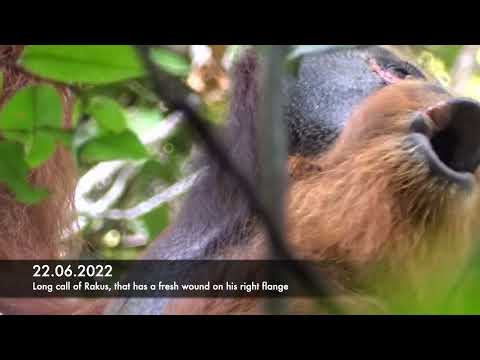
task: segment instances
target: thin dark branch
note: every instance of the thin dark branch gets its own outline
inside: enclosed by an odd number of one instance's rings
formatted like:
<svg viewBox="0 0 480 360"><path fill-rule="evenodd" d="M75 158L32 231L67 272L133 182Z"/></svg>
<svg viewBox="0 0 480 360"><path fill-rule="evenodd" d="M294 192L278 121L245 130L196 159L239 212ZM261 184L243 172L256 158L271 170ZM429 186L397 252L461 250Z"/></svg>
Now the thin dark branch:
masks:
<svg viewBox="0 0 480 360"><path fill-rule="evenodd" d="M197 103L188 88L174 77L161 71L151 59L149 46L143 45L137 45L136 47L146 67L155 93L165 104L169 109L183 112L188 123L196 132L202 140L206 149L211 157L217 160L222 168L234 178L250 205L264 225L269 235L271 243L277 257L285 260L292 259L283 239L283 228L280 228L267 207L258 195L256 190L243 173L234 164L223 145L215 137L209 123L202 118L197 109ZM292 271L302 286L313 295L328 295L327 288L319 278L300 263L291 261ZM330 310L335 309L331 303ZM272 97L276 101L276 97Z"/></svg>
<svg viewBox="0 0 480 360"><path fill-rule="evenodd" d="M285 206L284 199L287 183L285 166L287 159L287 131L283 119L283 104L284 98L282 90L282 83L284 64L289 49L289 45L269 45L264 48L266 62L263 74L263 90L262 102L260 106L260 118L257 125L258 131L257 142L259 165L259 187L258 194L270 216L273 223L279 234L277 239L273 239L272 244L279 240L285 244L284 234L285 230L284 222L285 214ZM273 256L281 258L286 257L281 248L273 244ZM280 254L275 253L280 250Z"/></svg>
<svg viewBox="0 0 480 360"><path fill-rule="evenodd" d="M259 186L257 193L264 205L278 233L278 239L272 238L270 233L270 241L272 259L283 259L290 254L285 254L286 249L285 230L285 198L287 183L287 176L286 167L288 152L287 130L283 120L283 106L284 98L282 88L282 82L285 60L290 48L288 45L269 45L264 47L265 63L262 82L263 93L259 110L259 120L257 124L257 144L259 164L258 168ZM271 299L267 304L269 312L282 314L285 310L282 299ZM270 275L273 282L278 274L273 273Z"/></svg>

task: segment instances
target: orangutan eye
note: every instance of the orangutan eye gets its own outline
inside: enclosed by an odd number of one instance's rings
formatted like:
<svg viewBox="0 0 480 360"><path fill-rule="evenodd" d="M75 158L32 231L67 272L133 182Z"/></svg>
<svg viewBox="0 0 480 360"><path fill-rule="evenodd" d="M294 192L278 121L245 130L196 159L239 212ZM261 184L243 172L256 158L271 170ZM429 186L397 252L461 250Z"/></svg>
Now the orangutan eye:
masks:
<svg viewBox="0 0 480 360"><path fill-rule="evenodd" d="M410 71L406 68L401 66L396 65L392 65L388 67L387 70L388 71L393 75L401 79L404 79L412 75Z"/></svg>
<svg viewBox="0 0 480 360"><path fill-rule="evenodd" d="M425 77L422 73L421 71L411 64L407 62L401 62L399 63L391 64L386 67L386 71L387 71L396 77L400 79L405 79L410 77L417 78L425 79Z"/></svg>

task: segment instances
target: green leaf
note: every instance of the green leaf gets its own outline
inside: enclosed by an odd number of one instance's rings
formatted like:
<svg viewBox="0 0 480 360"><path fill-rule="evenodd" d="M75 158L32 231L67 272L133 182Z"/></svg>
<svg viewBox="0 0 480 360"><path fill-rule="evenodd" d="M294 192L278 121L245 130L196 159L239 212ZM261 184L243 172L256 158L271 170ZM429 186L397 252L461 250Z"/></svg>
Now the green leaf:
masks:
<svg viewBox="0 0 480 360"><path fill-rule="evenodd" d="M87 109L87 113L93 116L97 122L100 128L104 130L116 133L120 133L124 131L127 127L127 117L122 108L117 102L112 99L105 97L97 97L92 99Z"/></svg>
<svg viewBox="0 0 480 360"><path fill-rule="evenodd" d="M144 143L151 141L152 134L154 134L161 130L165 125L163 121L164 117L157 107L153 108L143 107L133 107L128 110L127 117L127 124L128 128L134 132Z"/></svg>
<svg viewBox="0 0 480 360"><path fill-rule="evenodd" d="M46 131L48 133L54 137L56 141L56 143L60 143L64 145L67 149L71 149L73 147L74 133L73 131L69 130L61 130L63 131L51 132Z"/></svg>
<svg viewBox="0 0 480 360"><path fill-rule="evenodd" d="M133 132L127 130L119 134L107 134L96 138L83 145L79 151L79 155L82 161L89 163L95 162L115 160L139 160L147 158L149 154L144 146Z"/></svg>
<svg viewBox="0 0 480 360"><path fill-rule="evenodd" d="M112 83L140 77L145 74L142 64L133 47L126 45L31 45L27 46L20 60L20 64L30 72L43 77L70 84L77 83L90 84L95 85Z"/></svg>
<svg viewBox="0 0 480 360"><path fill-rule="evenodd" d="M173 75L180 76L187 76L190 72L190 64L188 60L182 56L175 53L171 51L161 48L155 48L151 50L152 60L165 71Z"/></svg>
<svg viewBox="0 0 480 360"><path fill-rule="evenodd" d="M148 232L150 240L156 239L161 232L169 225L170 221L170 207L166 204L155 209L141 217L141 220L144 224Z"/></svg>
<svg viewBox="0 0 480 360"><path fill-rule="evenodd" d="M150 160L145 163L137 176L134 185L138 188L138 192L143 191L149 187L153 183L158 182L160 179L169 184L171 184L178 180L180 169L180 165L176 162L173 156L171 156L164 162L160 162L157 160Z"/></svg>
<svg viewBox="0 0 480 360"><path fill-rule="evenodd" d="M48 195L48 191L44 189L36 189L29 184L27 180L29 169L28 165L25 161L24 156L24 150L21 144L8 141L0 142L0 182L4 183L14 193L17 200L23 203L32 204L38 203Z"/></svg>
<svg viewBox="0 0 480 360"><path fill-rule="evenodd" d="M26 150L26 155L25 159L31 168L34 168L39 166L47 160L55 153L56 147L56 143L55 138L47 133L36 133L35 136L32 136L31 141L27 143Z"/></svg>
<svg viewBox="0 0 480 360"><path fill-rule="evenodd" d="M13 131L30 130L43 127L54 128L62 128L62 105L60 96L54 88L48 85L41 85L39 86L32 86L22 89L4 106L0 113L0 129L5 131L9 130Z"/></svg>
<svg viewBox="0 0 480 360"><path fill-rule="evenodd" d="M170 152L176 155L184 156L188 156L190 153L193 141L192 133L190 129L186 127L178 127L175 131L169 138L164 141L164 147L170 148Z"/></svg>
<svg viewBox="0 0 480 360"><path fill-rule="evenodd" d="M83 102L79 99L78 98L75 102L72 113L72 126L75 127L78 125L82 115L84 111L83 106Z"/></svg>
<svg viewBox="0 0 480 360"><path fill-rule="evenodd" d="M32 167L37 167L49 159L51 155L55 152L57 138L58 134L62 132L62 126L63 112L62 101L59 94L52 86L46 85L31 86L21 90L8 102L0 112L0 129L6 139L18 141L24 144L27 153L26 158L27 163Z"/></svg>

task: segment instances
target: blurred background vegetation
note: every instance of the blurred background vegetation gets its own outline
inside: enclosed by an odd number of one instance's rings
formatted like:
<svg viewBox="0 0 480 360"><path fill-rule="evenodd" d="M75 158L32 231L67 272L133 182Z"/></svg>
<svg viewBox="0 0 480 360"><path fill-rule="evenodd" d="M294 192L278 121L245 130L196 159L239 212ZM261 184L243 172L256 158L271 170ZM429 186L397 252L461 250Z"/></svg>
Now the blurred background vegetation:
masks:
<svg viewBox="0 0 480 360"><path fill-rule="evenodd" d="M88 245L83 254L86 258L133 259L173 221L182 199L194 177L189 165L192 153L196 151L191 134L182 124L183 120L180 114L172 112L158 104L148 85L141 80L134 80L96 89L99 95L115 99L121 106L127 119L128 126L146 146L152 156L148 160L93 162L78 160L81 176L76 198L76 204L80 219L78 229ZM235 55L242 46L236 45L172 45L157 49L153 56L163 70L181 79L199 99L204 117L214 124L221 124L226 118L228 112L230 81L229 70ZM82 120L80 133L87 135L95 130L95 120L86 117Z"/></svg>
<svg viewBox="0 0 480 360"><path fill-rule="evenodd" d="M78 230L89 243L83 257L114 259L133 259L173 221L182 199L193 178L189 163L192 152L196 151L191 135L182 124L181 116L157 105L154 96L141 80L134 80L115 85L95 88L96 95L112 98L122 105L129 127L155 156L145 161L109 161L105 162L79 161L82 176L77 194L76 203L80 217ZM230 83L229 70L242 45L171 45L158 50L155 56L163 69L180 78L201 100L204 116L213 123L222 124L228 113ZM394 47L407 56L411 57L443 83L454 91L480 100L480 45L412 45ZM94 119L82 118L80 134L87 136L95 125Z"/></svg>

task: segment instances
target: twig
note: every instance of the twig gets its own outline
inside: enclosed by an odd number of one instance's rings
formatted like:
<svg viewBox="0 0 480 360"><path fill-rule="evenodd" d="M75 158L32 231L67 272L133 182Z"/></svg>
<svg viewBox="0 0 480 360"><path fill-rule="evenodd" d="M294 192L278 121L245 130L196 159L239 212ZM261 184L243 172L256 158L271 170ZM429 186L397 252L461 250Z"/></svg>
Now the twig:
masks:
<svg viewBox="0 0 480 360"><path fill-rule="evenodd" d="M226 172L230 173L237 183L250 205L264 225L270 237L272 246L276 249L275 254L284 259L291 259L290 254L283 241L282 229L278 227L275 218L270 214L267 206L261 201L254 187L250 183L245 175L232 162L226 150L214 136L210 126L200 115L188 89L174 77L166 73L160 71L150 57L150 47L145 45L137 45L136 47L144 63L155 93L169 108L183 112L189 125L195 130L203 142L209 155L217 161ZM292 262L292 270L302 285L314 295L327 295L326 287L317 277L313 275L298 262Z"/></svg>
<svg viewBox="0 0 480 360"><path fill-rule="evenodd" d="M128 183L139 171L141 167L137 164L129 164L122 161L114 161L102 163L93 168L89 173L80 180L77 189L75 202L76 204L77 212L81 215L93 217L98 217L121 198L124 193ZM100 175L103 179L107 179L114 175L118 170L118 174L113 183L102 197L96 201L92 201L87 198L87 194L91 189L91 179L97 179Z"/></svg>
<svg viewBox="0 0 480 360"><path fill-rule="evenodd" d="M169 187L160 193L145 201L140 203L129 209L116 209L108 210L98 215L97 218L100 218L114 220L131 220L142 216L150 212L154 209L166 203L187 192L192 187L196 180L204 170L203 169L195 173Z"/></svg>

